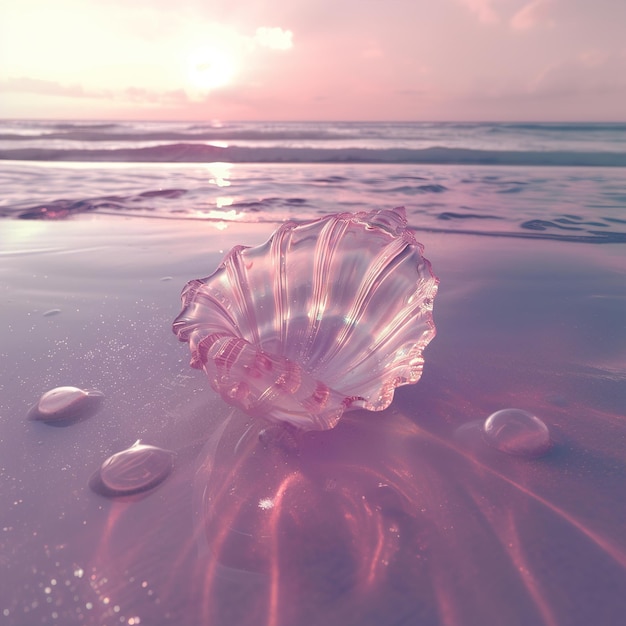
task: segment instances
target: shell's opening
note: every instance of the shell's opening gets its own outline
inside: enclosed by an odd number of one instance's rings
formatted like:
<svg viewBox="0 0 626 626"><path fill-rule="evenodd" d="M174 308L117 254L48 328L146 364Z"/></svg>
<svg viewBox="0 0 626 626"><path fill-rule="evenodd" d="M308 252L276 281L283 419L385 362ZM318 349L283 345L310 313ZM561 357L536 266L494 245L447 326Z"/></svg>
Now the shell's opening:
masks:
<svg viewBox="0 0 626 626"><path fill-rule="evenodd" d="M418 381L423 365L422 351L435 334L431 308L438 283L412 232L407 227L404 211L398 210L333 215L312 222L283 224L265 244L252 248L234 247L211 277L189 282L183 293L183 310L174 323L174 330L181 341L189 341L192 354L192 366L204 369L213 387L228 401L252 415L289 422L307 430L332 428L344 411L357 407L380 411L391 403L396 386Z"/></svg>

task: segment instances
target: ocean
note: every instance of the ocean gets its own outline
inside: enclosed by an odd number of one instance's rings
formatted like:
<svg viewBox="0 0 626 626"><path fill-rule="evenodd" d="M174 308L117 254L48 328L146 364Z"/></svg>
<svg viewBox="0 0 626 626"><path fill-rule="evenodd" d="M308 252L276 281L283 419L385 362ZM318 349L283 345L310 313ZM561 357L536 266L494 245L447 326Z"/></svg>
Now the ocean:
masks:
<svg viewBox="0 0 626 626"><path fill-rule="evenodd" d="M178 219L205 219L225 222L307 220L332 212L357 210L361 207L406 207L412 227L433 231L609 243L626 241L626 124L294 123L92 123L6 121L0 124L0 156L2 160L0 216L28 218L61 218L83 212Z"/></svg>
<svg viewBox="0 0 626 626"><path fill-rule="evenodd" d="M626 234L626 123L446 123L76 122L0 121L0 622L9 626L138 626L330 626L621 625L626 611ZM171 332L181 308L181 292L189 281L211 275L231 248L262 245L285 222L297 224L339 212L372 212L401 206L440 283L433 310L436 335L424 350L424 371L418 383L398 387L387 410L346 412L331 430L305 433L244 414L214 392L205 372L191 368L189 347ZM367 309L371 327L398 303Z"/></svg>

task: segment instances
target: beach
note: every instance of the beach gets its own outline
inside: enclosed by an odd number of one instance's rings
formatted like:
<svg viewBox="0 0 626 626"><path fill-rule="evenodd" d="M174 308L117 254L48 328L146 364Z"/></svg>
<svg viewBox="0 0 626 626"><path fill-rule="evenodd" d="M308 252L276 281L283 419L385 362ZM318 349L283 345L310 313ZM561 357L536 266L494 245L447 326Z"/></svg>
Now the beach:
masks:
<svg viewBox="0 0 626 626"><path fill-rule="evenodd" d="M623 167L355 163L185 164L38 162L5 160L13 182L3 201L0 225L0 279L3 330L0 351L0 508L2 512L0 610L7 625L71 624L344 625L417 624L429 626L479 624L618 625L625 611L626 561L624 481L626 474L626 267L624 263L625 177ZM399 388L385 412L348 412L334 430L304 435L295 456L287 444L264 447L260 422L230 407L211 389L204 373L189 367L189 349L170 328L181 307L180 292L189 280L210 275L233 245L261 245L285 219L310 220L334 212L392 208L401 204L440 282L433 315L438 334L426 349L422 380ZM176 453L172 473L153 490L122 497L105 497L91 490L89 480L107 458L139 441ZM508 408L522 409L541 419L550 433L551 447L535 457L508 454L487 444L482 426L491 413ZM46 390L68 385L100 390L106 398L97 414L61 429L25 418L30 408Z"/></svg>

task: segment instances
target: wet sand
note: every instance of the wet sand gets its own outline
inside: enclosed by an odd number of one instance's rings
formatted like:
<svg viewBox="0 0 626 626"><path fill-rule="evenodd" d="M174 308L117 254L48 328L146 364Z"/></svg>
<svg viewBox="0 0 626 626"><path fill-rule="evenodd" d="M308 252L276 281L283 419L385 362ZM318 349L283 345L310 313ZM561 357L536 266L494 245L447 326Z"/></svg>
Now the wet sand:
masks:
<svg viewBox="0 0 626 626"><path fill-rule="evenodd" d="M508 238L417 233L442 284L434 307L438 335L427 349L423 380L397 391L393 406L381 413L354 412L334 430L302 438L297 456L281 445L262 446L249 419L233 411L212 392L202 373L189 368L188 348L171 333L171 323L180 309L179 291L189 279L208 275L233 244L259 244L271 234L273 225L230 225L223 231L206 222L85 216L68 222L4 221L0 235L0 282L3 324L0 367L0 508L2 512L0 609L6 624L378 624L618 625L626 609L626 504L622 493L626 471L626 271L622 246L527 241ZM125 498L106 498L89 490L89 479L106 458L139 440L176 452L174 472L153 492ZM550 430L554 446L541 458L523 460L487 447L479 426L492 412L509 407L524 409L540 417ZM61 429L25 420L28 410L44 391L63 385L100 389L106 396L101 411L84 421Z"/></svg>

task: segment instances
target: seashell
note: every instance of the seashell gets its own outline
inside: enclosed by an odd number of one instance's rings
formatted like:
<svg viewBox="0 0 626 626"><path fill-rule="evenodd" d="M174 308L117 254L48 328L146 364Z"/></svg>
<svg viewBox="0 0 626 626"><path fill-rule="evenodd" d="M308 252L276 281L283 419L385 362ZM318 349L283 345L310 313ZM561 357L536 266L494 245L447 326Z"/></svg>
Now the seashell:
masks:
<svg viewBox="0 0 626 626"><path fill-rule="evenodd" d="M190 344L192 367L205 370L211 385L225 401L252 415L289 423L306 430L332 429L345 411L358 408L381 411L391 404L396 387L419 381L423 366L423 350L436 333L431 311L439 283L407 223L404 208L369 212L342 213L303 223L286 222L262 245L257 247L235 246L210 277L190 281L182 291L182 310L172 327L179 340Z"/></svg>
<svg viewBox="0 0 626 626"><path fill-rule="evenodd" d="M27 415L28 419L40 421L52 426L68 426L88 418L96 413L104 400L104 394L96 389L82 389L71 386L63 386L49 390L42 395L36 404L31 407Z"/></svg>
<svg viewBox="0 0 626 626"><path fill-rule="evenodd" d="M143 444L138 439L133 445L126 449L112 455L103 462L97 472L91 477L89 484L93 491L107 497L125 496L138 494L152 489L164 481L172 471L175 456L173 452L150 445Z"/></svg>

